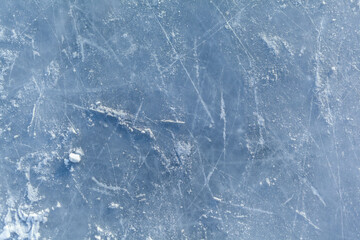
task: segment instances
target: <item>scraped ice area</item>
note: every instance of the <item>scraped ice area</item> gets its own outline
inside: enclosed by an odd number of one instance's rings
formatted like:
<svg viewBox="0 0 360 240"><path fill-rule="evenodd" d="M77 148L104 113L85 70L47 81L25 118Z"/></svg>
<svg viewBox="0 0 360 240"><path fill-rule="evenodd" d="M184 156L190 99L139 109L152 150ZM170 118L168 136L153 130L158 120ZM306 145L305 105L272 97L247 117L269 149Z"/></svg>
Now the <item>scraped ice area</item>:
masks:
<svg viewBox="0 0 360 240"><path fill-rule="evenodd" d="M360 0L329 0L321 1L299 0L173 0L86 1L80 0L53 1L43 0L3 0L0 9L0 239L262 239L360 239L360 95Z"/></svg>

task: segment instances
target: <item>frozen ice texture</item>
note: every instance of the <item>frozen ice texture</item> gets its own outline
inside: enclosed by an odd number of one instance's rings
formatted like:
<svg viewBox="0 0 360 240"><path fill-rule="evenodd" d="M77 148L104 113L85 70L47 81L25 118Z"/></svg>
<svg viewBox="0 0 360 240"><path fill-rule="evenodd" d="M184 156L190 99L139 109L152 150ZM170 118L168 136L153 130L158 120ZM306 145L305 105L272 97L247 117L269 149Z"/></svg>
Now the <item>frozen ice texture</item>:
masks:
<svg viewBox="0 0 360 240"><path fill-rule="evenodd" d="M2 0L0 11L0 239L264 239L360 239L360 81L360 0L327 0L323 1L295 0L130 0L126 1L114 0L91 1L77 0L54 1L44 0Z"/></svg>

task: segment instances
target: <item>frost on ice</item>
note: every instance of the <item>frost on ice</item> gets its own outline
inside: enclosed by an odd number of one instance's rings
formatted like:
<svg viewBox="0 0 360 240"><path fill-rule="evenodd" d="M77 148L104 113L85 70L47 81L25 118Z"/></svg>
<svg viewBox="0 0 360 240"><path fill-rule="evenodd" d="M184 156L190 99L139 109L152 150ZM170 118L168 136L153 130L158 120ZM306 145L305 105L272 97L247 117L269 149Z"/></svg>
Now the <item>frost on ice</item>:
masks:
<svg viewBox="0 0 360 240"><path fill-rule="evenodd" d="M360 1L257 0L197 1L165 0L41 1L2 0L0 10L0 239L300 239L360 239L359 219L360 213L360 107L360 50L359 45Z"/></svg>

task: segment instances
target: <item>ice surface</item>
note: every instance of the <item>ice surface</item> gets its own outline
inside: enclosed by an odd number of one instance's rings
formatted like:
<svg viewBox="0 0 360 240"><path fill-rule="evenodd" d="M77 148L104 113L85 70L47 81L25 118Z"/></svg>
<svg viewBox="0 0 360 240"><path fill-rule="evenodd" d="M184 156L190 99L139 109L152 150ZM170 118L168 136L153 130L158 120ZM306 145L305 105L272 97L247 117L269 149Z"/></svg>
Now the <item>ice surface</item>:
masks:
<svg viewBox="0 0 360 240"><path fill-rule="evenodd" d="M262 239L360 239L360 26L360 0L312 0L127 0L84 1L80 0L51 1L47 0L3 0L0 10L0 239Z"/></svg>

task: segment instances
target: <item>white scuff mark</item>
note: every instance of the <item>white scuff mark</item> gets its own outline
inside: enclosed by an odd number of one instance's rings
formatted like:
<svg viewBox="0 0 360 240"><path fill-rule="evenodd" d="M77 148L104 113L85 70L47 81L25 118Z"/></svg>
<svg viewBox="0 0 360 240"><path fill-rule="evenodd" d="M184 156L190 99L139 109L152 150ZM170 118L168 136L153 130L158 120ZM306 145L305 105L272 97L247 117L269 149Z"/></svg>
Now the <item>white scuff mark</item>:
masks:
<svg viewBox="0 0 360 240"><path fill-rule="evenodd" d="M185 122L183 121L178 120L174 120L162 119L164 120L160 120L160 122L166 123L181 124L185 124Z"/></svg>
<svg viewBox="0 0 360 240"><path fill-rule="evenodd" d="M98 188L92 187L93 188L88 188L91 190L99 193L105 195L109 196L113 196L114 194L109 192L106 190Z"/></svg>
<svg viewBox="0 0 360 240"><path fill-rule="evenodd" d="M223 119L226 123L226 117L225 108L225 104L223 96L223 92L221 92L221 109L220 118Z"/></svg>
<svg viewBox="0 0 360 240"><path fill-rule="evenodd" d="M245 206L242 204L239 206L242 207L242 208L247 210L250 211L261 213L271 215L274 213L272 212L256 208L253 208Z"/></svg>
<svg viewBox="0 0 360 240"><path fill-rule="evenodd" d="M6 40L5 34L5 30L7 30L2 26L0 26L0 40L3 40L1 41Z"/></svg>
<svg viewBox="0 0 360 240"><path fill-rule="evenodd" d="M90 108L90 110L101 114L105 114L106 115L117 119L120 125L124 126L125 127L131 132L137 131L139 133L147 135L151 138L155 140L156 139L151 129L146 127L141 127L133 125L133 123L132 119L134 119L133 115L130 114L122 110L118 110L108 107L101 105L101 102L96 102L96 105L92 104Z"/></svg>
<svg viewBox="0 0 360 240"><path fill-rule="evenodd" d="M265 179L267 184L269 185L267 186L271 186L271 183L269 178L267 178Z"/></svg>
<svg viewBox="0 0 360 240"><path fill-rule="evenodd" d="M275 39L271 37L270 38L268 37L263 33L261 34L260 35L260 36L265 42L269 48L273 50L276 55L278 55L280 52L279 46Z"/></svg>
<svg viewBox="0 0 360 240"><path fill-rule="evenodd" d="M73 126L69 126L68 129L69 131L76 135L78 134L74 127Z"/></svg>
<svg viewBox="0 0 360 240"><path fill-rule="evenodd" d="M260 36L262 40L266 43L268 47L274 51L275 55L279 55L280 52L282 48L284 48L292 55L294 55L293 50L289 43L283 39L278 36L274 36L266 35L265 33L261 33Z"/></svg>
<svg viewBox="0 0 360 240"><path fill-rule="evenodd" d="M143 134L147 134L147 135L151 137L149 138L155 139L155 137L151 129L149 128L144 128L136 127L132 127L137 130Z"/></svg>
<svg viewBox="0 0 360 240"><path fill-rule="evenodd" d="M321 34L322 32L324 19L322 19L320 23L320 29L318 30L317 43L317 49L315 55L315 80L316 92L318 100L320 104L321 113L325 121L331 126L333 125L335 120L331 110L330 103L330 101L331 91L329 82L325 76L325 80L322 76L321 61L322 61L321 56Z"/></svg>
<svg viewBox="0 0 360 240"><path fill-rule="evenodd" d="M108 51L97 44L89 39L88 39L84 37L79 35L78 38L77 37L79 43L81 47L82 56L85 56L83 55L84 53L84 47L83 49L84 44L86 44L97 49L102 52L106 54L109 54ZM82 58L82 61L84 61L84 58Z"/></svg>
<svg viewBox="0 0 360 240"><path fill-rule="evenodd" d="M53 61L49 62L51 63L47 66L46 73L47 71L47 76L51 78L53 82L51 83L54 85L56 85L60 76L60 67L58 63L58 62L53 60Z"/></svg>
<svg viewBox="0 0 360 240"><path fill-rule="evenodd" d="M293 199L294 195L293 193L292 196L286 200L283 204L284 205L285 205L291 201Z"/></svg>
<svg viewBox="0 0 360 240"><path fill-rule="evenodd" d="M135 197L137 198L141 198L138 200L139 202L146 201L146 197L145 199L146 194L142 193L140 194L139 194Z"/></svg>
<svg viewBox="0 0 360 240"><path fill-rule="evenodd" d="M309 224L315 228L315 229L320 230L320 228L313 223L306 215L306 213L302 211L296 210L296 213L304 218Z"/></svg>
<svg viewBox="0 0 360 240"><path fill-rule="evenodd" d="M34 60L36 56L40 56L40 54L37 50L35 46L35 42L33 38L30 38L31 40L32 49L33 55Z"/></svg>
<svg viewBox="0 0 360 240"><path fill-rule="evenodd" d="M19 105L17 101L13 99L11 100L10 101L13 107L18 108L19 108Z"/></svg>
<svg viewBox="0 0 360 240"><path fill-rule="evenodd" d="M140 104L140 105L135 115L135 117L133 121L133 124L135 124L138 118L140 112L142 108L143 102L143 100Z"/></svg>
<svg viewBox="0 0 360 240"><path fill-rule="evenodd" d="M56 137L56 135L52 129L50 132L49 130L49 133L51 137L51 139L55 139Z"/></svg>
<svg viewBox="0 0 360 240"><path fill-rule="evenodd" d="M177 59L180 63L187 77L190 81L203 107L209 118L211 123L210 126L211 128L214 124L214 121L212 116L208 108L208 107L202 97L195 83L184 64L181 58L170 40L169 36L163 25L162 25L157 16L153 10L153 15L154 15L156 20L160 27L168 43L172 49L174 53L177 57L179 59Z"/></svg>
<svg viewBox="0 0 360 240"><path fill-rule="evenodd" d="M114 209L122 209L124 208L120 206L120 204L113 202L112 201L109 205L109 208Z"/></svg>
<svg viewBox="0 0 360 240"><path fill-rule="evenodd" d="M257 208L254 208L245 206L245 204L243 203L239 204L235 204L230 202L228 203L233 206L238 207L245 209L249 211L261 213L271 215L275 214L274 213L269 211Z"/></svg>
<svg viewBox="0 0 360 240"><path fill-rule="evenodd" d="M82 38L79 34L76 38L76 41L79 46L80 44L81 59L83 63L85 60L85 56L84 45L84 41L83 43Z"/></svg>
<svg viewBox="0 0 360 240"><path fill-rule="evenodd" d="M325 207L326 207L326 203L325 202L319 193L317 189L312 186L311 187L312 192L317 198L318 196L318 198L320 201L324 206Z"/></svg>
<svg viewBox="0 0 360 240"><path fill-rule="evenodd" d="M320 202L324 205L325 208L326 206L326 204L324 200L320 194L319 193L317 189L305 178L301 180L311 189L312 194L318 198Z"/></svg>
<svg viewBox="0 0 360 240"><path fill-rule="evenodd" d="M97 232L97 235L95 235L95 239L99 240L112 239L118 239L112 232L99 226L100 225L95 224Z"/></svg>
<svg viewBox="0 0 360 240"><path fill-rule="evenodd" d="M80 134L79 133L79 130L77 129L76 131L76 128L66 113L65 115L69 122L70 126L69 125L68 130L76 135Z"/></svg>
<svg viewBox="0 0 360 240"><path fill-rule="evenodd" d="M108 185L99 181L94 177L90 178L100 187L108 190L115 191L124 191L128 193L129 194L128 190L127 189L116 186Z"/></svg>
<svg viewBox="0 0 360 240"><path fill-rule="evenodd" d="M224 160L226 157L226 128L227 124L225 108L225 103L223 95L223 91L221 91L221 108L220 119L224 120L223 121L223 144Z"/></svg>
<svg viewBox="0 0 360 240"><path fill-rule="evenodd" d="M36 106L37 108L36 104L36 102L33 107L32 113L32 117L29 125L27 129L27 130L29 133L32 126L35 118L36 110ZM36 135L35 131L34 130L34 135Z"/></svg>
<svg viewBox="0 0 360 240"><path fill-rule="evenodd" d="M213 196L213 199L219 202L222 202L222 199L217 197Z"/></svg>
<svg viewBox="0 0 360 240"><path fill-rule="evenodd" d="M15 30L16 29L13 29L11 30L12 34L11 38L14 40L17 40L18 39L18 35Z"/></svg>
<svg viewBox="0 0 360 240"><path fill-rule="evenodd" d="M43 95L43 92L35 78L36 77L32 77L31 80L33 81L36 88L39 93L39 96L34 104L32 112L32 117L29 125L27 129L28 133L30 133L30 131L34 123L35 118L37 113L37 108L40 103L40 101ZM34 125L33 130L33 136L36 136L36 129Z"/></svg>
<svg viewBox="0 0 360 240"><path fill-rule="evenodd" d="M248 217L249 216L243 215L236 215L235 218L241 218L239 219L244 218Z"/></svg>
<svg viewBox="0 0 360 240"><path fill-rule="evenodd" d="M75 52L72 53L72 57L75 58L79 57L79 53L75 51Z"/></svg>
<svg viewBox="0 0 360 240"><path fill-rule="evenodd" d="M257 122L259 126L264 127L265 127L265 119L260 114L256 113L253 115L256 115L258 121Z"/></svg>
<svg viewBox="0 0 360 240"><path fill-rule="evenodd" d="M155 150L158 154L160 154L162 161L163 159L162 163L166 166L164 167L169 168L170 164L170 160L169 159L160 148L159 146L155 145L151 147L153 148L151 149Z"/></svg>
<svg viewBox="0 0 360 240"><path fill-rule="evenodd" d="M199 83L200 76L200 72L199 61L197 50L197 40L195 37L194 44L194 54L193 54L195 61L196 65L195 63L196 78L198 83Z"/></svg>
<svg viewBox="0 0 360 240"><path fill-rule="evenodd" d="M264 146L265 142L263 135L263 131L265 128L265 120L261 114L260 115L259 106L259 102L257 94L257 87L255 86L253 87L254 93L254 97L256 109L256 112L252 113L257 117L257 121L259 126L259 144Z"/></svg>
<svg viewBox="0 0 360 240"><path fill-rule="evenodd" d="M88 200L87 199L81 190L81 188L79 184L75 178L73 173L72 175L71 173L72 177L72 178L75 183L75 187L76 189L79 193L85 202L88 203Z"/></svg>
<svg viewBox="0 0 360 240"><path fill-rule="evenodd" d="M247 207L243 206L243 208L247 210L261 213L271 215L274 213L272 212L260 209Z"/></svg>

